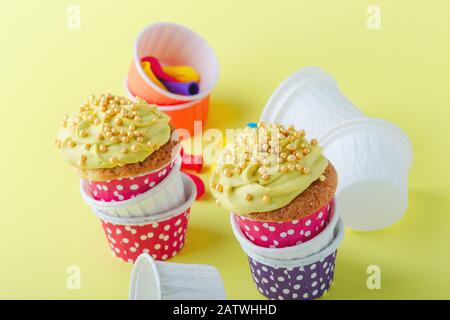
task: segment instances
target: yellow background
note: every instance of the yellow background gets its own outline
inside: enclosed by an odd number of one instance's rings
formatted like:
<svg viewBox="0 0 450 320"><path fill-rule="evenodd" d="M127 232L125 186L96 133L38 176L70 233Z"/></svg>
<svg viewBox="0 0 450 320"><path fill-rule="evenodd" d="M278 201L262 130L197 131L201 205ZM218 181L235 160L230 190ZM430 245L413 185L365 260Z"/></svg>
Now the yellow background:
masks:
<svg viewBox="0 0 450 320"><path fill-rule="evenodd" d="M0 13L0 61L1 115L0 120L2 176L0 182L0 298L100 298L127 299L131 266L112 257L99 223L80 198L77 179L51 144L64 114L78 107L88 94L102 92L123 93L122 84L131 60L133 43L139 31L148 24L158 21L171 21L187 25L205 37L216 51L221 67L220 81L214 91L207 127L230 128L243 126L249 121L258 119L262 108L279 83L301 67L313 65L320 66L335 76L347 96L368 115L390 120L404 129L413 141L414 161L410 176L410 205L403 219L387 230L370 233L347 232L338 256L334 285L326 299L368 298L450 298L449 248L450 240L450 165L450 123L449 64L450 46L449 1L439 1L326 1L322 0L284 1L188 1L182 0L160 1L12 1L2 2ZM226 210L216 206L208 193L204 199L194 204L186 247L174 262L212 264L222 273L229 299L262 299L253 285L245 256L232 235ZM81 7L81 29L72 31L66 28L66 8L71 3ZM367 290L367 266L380 265L382 273L382 290ZM367 8L372 3L381 7L381 30L369 30L366 26ZM66 269L70 264L81 267L81 290L68 290ZM202 178L208 179L207 169Z"/></svg>

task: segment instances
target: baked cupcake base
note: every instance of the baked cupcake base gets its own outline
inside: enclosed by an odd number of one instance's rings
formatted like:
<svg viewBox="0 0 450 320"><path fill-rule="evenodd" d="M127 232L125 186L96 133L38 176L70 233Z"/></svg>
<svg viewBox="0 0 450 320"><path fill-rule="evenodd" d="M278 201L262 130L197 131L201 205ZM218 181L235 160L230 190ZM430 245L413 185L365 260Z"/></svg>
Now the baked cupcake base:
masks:
<svg viewBox="0 0 450 320"><path fill-rule="evenodd" d="M248 214L245 216L253 220L272 222L287 222L301 219L317 211L331 201L336 190L338 179L336 171L333 165L330 162L324 173L325 181L316 180L303 192L296 197L287 205L281 208L275 210L264 212L254 212Z"/></svg>
<svg viewBox="0 0 450 320"><path fill-rule="evenodd" d="M180 148L178 140L169 140L169 141L142 161L135 163L128 164L111 168L103 168L99 169L83 170L76 168L80 177L84 180L95 181L106 181L116 179L132 177L144 174L162 167L170 163L173 158L174 154L178 154Z"/></svg>

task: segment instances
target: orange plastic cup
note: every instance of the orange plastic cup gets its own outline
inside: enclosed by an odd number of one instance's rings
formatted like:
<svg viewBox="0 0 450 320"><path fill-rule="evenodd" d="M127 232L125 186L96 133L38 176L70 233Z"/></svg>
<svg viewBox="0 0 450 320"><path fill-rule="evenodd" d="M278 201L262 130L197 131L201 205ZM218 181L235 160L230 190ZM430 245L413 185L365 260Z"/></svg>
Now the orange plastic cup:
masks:
<svg viewBox="0 0 450 320"><path fill-rule="evenodd" d="M179 128L188 130L192 136L196 134L196 130L195 122L201 122L201 127L203 128L207 120L208 115L209 103L209 94L201 99L173 105L160 105L156 104L159 109L164 112L171 117L171 125L175 128ZM137 95L132 92L131 91L126 81L125 80L124 90L127 95L130 99L134 100Z"/></svg>
<svg viewBox="0 0 450 320"><path fill-rule="evenodd" d="M138 37L135 44L132 63L128 75L128 87L134 96L138 96L150 103L162 106L178 105L195 101L203 101L211 92L217 82L219 71L218 62L213 50L203 38L193 31L183 26L172 23L156 23L145 28ZM175 66L180 65L187 65L192 67L200 74L199 93L195 95L187 96L175 94L165 90L159 87L149 79L142 68L140 61L144 56L153 56L160 60L162 63Z"/></svg>

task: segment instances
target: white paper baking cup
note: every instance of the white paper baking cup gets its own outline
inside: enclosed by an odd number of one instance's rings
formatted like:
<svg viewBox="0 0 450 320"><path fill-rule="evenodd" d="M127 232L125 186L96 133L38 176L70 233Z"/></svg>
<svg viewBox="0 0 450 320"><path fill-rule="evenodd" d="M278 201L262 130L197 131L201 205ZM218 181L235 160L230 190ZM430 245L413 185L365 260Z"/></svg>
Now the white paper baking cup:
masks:
<svg viewBox="0 0 450 320"><path fill-rule="evenodd" d="M280 85L273 94L264 108L260 119L264 122L277 123L287 125L294 124L297 128L301 128L305 130L308 137L320 139L327 130L343 121L361 117L365 115L359 110L341 93L335 80L319 68L315 67L306 67L291 76Z"/></svg>
<svg viewBox="0 0 450 320"><path fill-rule="evenodd" d="M277 268L288 268L299 267L309 265L317 262L327 257L335 251L336 251L344 237L344 233L345 229L341 218L338 217L337 223L334 224L331 241L324 245L321 250L313 254L298 258L290 258L287 256L277 258L279 259L271 258L267 257L256 253L255 250L252 250L248 247L242 247L243 251L251 258L256 261L263 264ZM284 248L279 249L274 250L283 250Z"/></svg>
<svg viewBox="0 0 450 320"><path fill-rule="evenodd" d="M182 204L185 200L185 195L179 161L176 161L175 165L168 175L157 185L148 191L133 198L127 200L116 202L106 202L95 200L90 192L86 181L80 180L80 188L81 194L85 202L90 206L92 210L109 216L126 218L145 217L154 215L171 210Z"/></svg>
<svg viewBox="0 0 450 320"><path fill-rule="evenodd" d="M233 214L230 215L230 220L233 232L238 241L245 252L252 252L256 255L270 259L294 259L303 258L314 254L326 247L334 240L334 231L339 219L339 215L336 209L334 211L327 226L324 230L312 239L300 244L293 246L281 248L269 248L256 245L246 238L239 226L234 218Z"/></svg>
<svg viewBox="0 0 450 320"><path fill-rule="evenodd" d="M199 100L207 96L212 90L217 82L219 74L219 66L218 61L213 50L206 41L199 34L184 26L173 23L162 22L147 26L139 35L136 41L134 51L134 61L137 70L141 76L152 89L161 94L173 100L186 101ZM200 74L199 93L195 95L187 96L175 94L167 91L159 87L148 78L141 66L140 61L144 56L153 56L159 59L159 61L165 64L174 66L187 65L192 67Z"/></svg>
<svg viewBox="0 0 450 320"><path fill-rule="evenodd" d="M226 296L223 281L220 274L217 269L209 265L172 263L155 261L147 254L141 254L136 261L131 274L131 280L129 294L129 300L224 300Z"/></svg>
<svg viewBox="0 0 450 320"><path fill-rule="evenodd" d="M325 133L321 140L325 156L333 163L340 177L336 194L336 206L344 221L345 225L353 229L365 231L382 229L392 224L402 217L408 206L408 174L412 161L412 148L410 140L402 130L389 122L377 119L363 118L344 122Z"/></svg>

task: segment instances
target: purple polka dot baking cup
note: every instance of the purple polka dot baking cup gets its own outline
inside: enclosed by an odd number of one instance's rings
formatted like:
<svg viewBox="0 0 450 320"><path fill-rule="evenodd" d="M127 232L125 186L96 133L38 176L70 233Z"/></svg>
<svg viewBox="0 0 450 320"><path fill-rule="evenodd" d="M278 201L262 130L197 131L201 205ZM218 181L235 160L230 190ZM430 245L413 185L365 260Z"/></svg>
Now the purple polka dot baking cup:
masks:
<svg viewBox="0 0 450 320"><path fill-rule="evenodd" d="M334 229L333 240L322 250L306 257L294 259L272 259L259 255L252 251L247 247L243 248L248 257L250 267L253 279L258 291L269 299L284 300L309 300L321 297L330 287L333 281L335 265L335 261L338 247L343 238L344 232L344 227L340 218ZM282 249L272 249L275 250L284 250Z"/></svg>
<svg viewBox="0 0 450 320"><path fill-rule="evenodd" d="M258 291L269 299L284 300L309 300L318 298L324 294L332 284L334 273L336 255L337 251L331 254L319 262L304 266L284 268L280 267L274 267L260 263L252 258L248 257L253 279Z"/></svg>
<svg viewBox="0 0 450 320"><path fill-rule="evenodd" d="M86 181L82 180L80 184L80 189L83 199L94 211L113 217L122 217L127 218L146 217L156 215L173 209L182 204L185 200L185 195L179 161L176 161L172 169L160 183L144 193L123 201L116 201L106 202L95 199Z"/></svg>

